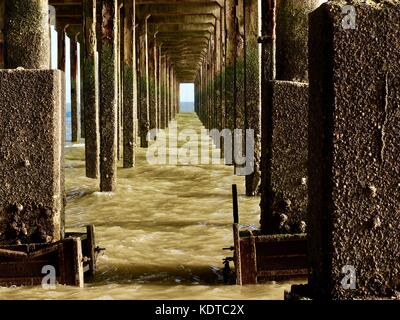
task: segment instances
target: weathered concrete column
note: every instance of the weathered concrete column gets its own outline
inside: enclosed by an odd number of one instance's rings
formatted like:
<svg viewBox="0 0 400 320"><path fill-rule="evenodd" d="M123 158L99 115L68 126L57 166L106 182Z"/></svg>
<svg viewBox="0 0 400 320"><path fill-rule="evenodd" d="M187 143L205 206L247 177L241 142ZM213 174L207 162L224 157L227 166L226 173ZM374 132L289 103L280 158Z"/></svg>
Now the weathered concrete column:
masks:
<svg viewBox="0 0 400 320"><path fill-rule="evenodd" d="M148 33L148 29L147 18L139 23L140 29L140 36L139 40L140 46L140 77L139 81L140 85L140 131L141 147L146 148L148 147L147 134L150 128L150 100L149 91L150 87L149 76L149 56Z"/></svg>
<svg viewBox="0 0 400 320"><path fill-rule="evenodd" d="M270 146L270 142L272 134L271 126L266 125L271 121L271 109L267 106L270 106L272 99L271 81L276 79L276 0L262 1L261 10L261 36L259 40L262 44L261 55L261 85L262 89L261 100L261 119L262 123L261 142L262 149L261 160L261 199L260 203L261 213L260 224L263 233L272 233L272 216L268 210L272 204L269 196L272 192L271 185L271 157L269 157L267 151Z"/></svg>
<svg viewBox="0 0 400 320"><path fill-rule="evenodd" d="M225 29L223 28L224 24L224 11L222 7L220 10L220 18L216 20L215 32L216 46L216 62L215 79L216 101L217 112L216 113L216 124L215 128L220 130L224 129L224 102L223 95L225 83L224 74L224 43L223 41ZM223 149L221 154L223 155Z"/></svg>
<svg viewBox="0 0 400 320"><path fill-rule="evenodd" d="M277 79L286 81L278 81L268 82L266 86L267 92L264 106L263 133L264 144L263 149L263 183L261 213L263 231L267 233L292 233L305 232L307 223L308 192L307 179L308 139L308 100L309 96L307 83L300 83L295 80L307 81L308 67L307 55L308 31L308 13L319 1L281 1L277 7L277 31L276 40L279 45L276 56L277 66L282 65L277 70ZM297 134L287 134L295 130ZM288 31L289 26L294 31ZM283 218L286 222L282 223Z"/></svg>
<svg viewBox="0 0 400 320"><path fill-rule="evenodd" d="M157 51L158 60L157 63L157 98L158 102L157 106L158 122L158 128L162 130L162 121L163 123L162 114L162 103L163 105L162 96L162 90L163 83L162 74L163 70L162 63L162 43L158 44Z"/></svg>
<svg viewBox="0 0 400 320"><path fill-rule="evenodd" d="M63 167L65 98L63 89L64 83L64 74L57 70L0 70L0 134L2 138L0 144L0 178L2 182L0 186L0 243L7 244L36 243L46 243L59 241L64 236L64 174ZM13 118L13 126L9 123ZM25 92L21 96L21 89Z"/></svg>
<svg viewBox="0 0 400 320"><path fill-rule="evenodd" d="M70 71L71 77L70 81L71 85L71 134L72 132L71 139L72 142L78 142L78 121L79 117L78 102L78 93L77 89L78 81L78 55L77 36L74 32L69 33L70 43Z"/></svg>
<svg viewBox="0 0 400 320"><path fill-rule="evenodd" d="M123 98L123 80L124 48L124 22L123 24L124 17L124 13L122 9L123 5L123 1L119 0L118 2L117 19L118 23L117 32L118 37L117 40L117 98L117 158L119 162L121 155L121 140L123 140L122 133L122 120Z"/></svg>
<svg viewBox="0 0 400 320"><path fill-rule="evenodd" d="M205 121L206 101L207 98L206 95L207 94L206 89L206 57L205 57L200 70L201 76L201 92L200 97L201 95L200 110L200 120L202 121L203 125L205 125Z"/></svg>
<svg viewBox="0 0 400 320"><path fill-rule="evenodd" d="M156 38L152 35L148 35L148 74L149 80L148 78L149 84L149 111L150 129L154 129L157 128L157 111L156 88L156 58L157 60L156 51Z"/></svg>
<svg viewBox="0 0 400 320"><path fill-rule="evenodd" d="M166 62L165 55L161 55L160 58L161 58L160 69L160 98L161 96L160 103L160 128L164 130L167 126L166 113L166 89L165 91L166 85Z"/></svg>
<svg viewBox="0 0 400 320"><path fill-rule="evenodd" d="M312 295L317 299L332 299L389 298L398 295L400 262L399 258L400 248L400 189L398 174L400 168L398 157L400 152L399 113L400 98L398 93L400 68L399 34L398 23L400 19L400 1L384 3L353 1L350 16L343 15L343 2L330 0L310 15L310 67L309 71L310 87L310 125L309 186L310 190L309 225L310 286ZM349 273L353 281L343 281Z"/></svg>
<svg viewBox="0 0 400 320"><path fill-rule="evenodd" d="M168 101L169 97L168 88L168 74L169 76L168 69L168 58L166 54L165 59L164 72L165 72L164 79L164 93L165 101L164 105L165 111L165 122L167 128L169 124L168 111Z"/></svg>
<svg viewBox="0 0 400 320"><path fill-rule="evenodd" d="M65 72L66 70L66 28L69 26L67 25L57 23L56 27L57 35L57 43L58 51L57 49L58 59L58 69Z"/></svg>
<svg viewBox="0 0 400 320"><path fill-rule="evenodd" d="M135 137L137 113L137 90L136 83L137 79L136 74L136 42L135 19L135 0L124 0L124 9L125 13L124 18L124 75L124 93L123 97L124 101L123 110L123 150L124 168L132 168L135 164L135 150L136 146Z"/></svg>
<svg viewBox="0 0 400 320"><path fill-rule="evenodd" d="M174 86L175 76L173 67L171 67L171 73L170 78L171 76L170 87L170 111L169 111L171 119L172 121L175 117L174 112L174 96L175 98Z"/></svg>
<svg viewBox="0 0 400 320"><path fill-rule="evenodd" d="M167 127L168 127L171 120L170 109L171 93L170 89L170 85L171 77L170 78L171 73L169 61L168 57L166 63L166 113Z"/></svg>
<svg viewBox="0 0 400 320"><path fill-rule="evenodd" d="M235 105L236 104L235 95L236 71L235 73L236 54L237 38L236 33L237 29L236 24L236 9L235 0L226 0L225 12L226 20L226 30L227 32L226 37L227 41L226 46L226 66L225 70L226 80L225 94L226 106L226 127L231 130L235 129L235 112L236 114Z"/></svg>
<svg viewBox="0 0 400 320"><path fill-rule="evenodd" d="M158 43L156 37L154 37L154 48L153 46L154 56L154 100L155 118L156 128L159 128L159 102L158 95L159 87L158 89L159 83L158 72L159 66L159 62L158 64L159 59L158 52Z"/></svg>
<svg viewBox="0 0 400 320"><path fill-rule="evenodd" d="M64 171L63 167L64 145L64 118L65 106L63 73L57 70L45 70L49 68L48 9L48 1L6 1L7 25L5 38L7 42L6 67L10 68L23 67L27 69L37 68L42 70L0 70L0 77L0 209L0 243L13 245L24 243L47 243L59 241L64 235Z"/></svg>
<svg viewBox="0 0 400 320"><path fill-rule="evenodd" d="M5 1L1 1L0 4L0 69L3 69L5 65Z"/></svg>
<svg viewBox="0 0 400 320"><path fill-rule="evenodd" d="M254 160L253 173L246 176L246 196L254 196L260 192L261 176L261 100L260 91L261 87L260 80L260 56L258 40L259 32L259 21L258 0L245 0L243 9L244 15L244 31L245 35L244 48L244 92L245 124L245 128L254 130Z"/></svg>
<svg viewBox="0 0 400 320"><path fill-rule="evenodd" d="M320 0L277 0L276 23L276 73L277 71L276 79L300 82L307 82L308 80L308 14L319 5Z"/></svg>
<svg viewBox="0 0 400 320"><path fill-rule="evenodd" d="M179 112L180 107L179 109L180 94L179 91L180 93L179 86L179 82L176 78L175 85L175 118L176 116Z"/></svg>
<svg viewBox="0 0 400 320"><path fill-rule="evenodd" d="M6 3L5 13L7 17L6 22L6 33L5 40L7 44L6 61L6 67L10 69L21 67L28 69L48 69L50 61L49 29L48 0L34 0L30 1L16 0L11 1L7 0Z"/></svg>
<svg viewBox="0 0 400 320"><path fill-rule="evenodd" d="M85 115L85 149L86 171L86 176L90 178L97 178L99 175L100 134L99 129L99 90L97 62L97 55L96 18L97 5L95 0L84 0L83 5L83 19L84 45L82 49L84 53L83 66L83 88L84 94L82 100L85 107L84 111Z"/></svg>
<svg viewBox="0 0 400 320"><path fill-rule="evenodd" d="M100 190L103 192L112 192L116 190L117 186L117 118L118 88L117 69L118 65L117 58L117 54L118 34L117 30L118 24L117 18L118 0L102 0L102 20L101 37L100 66L100 137L101 141L100 148Z"/></svg>
<svg viewBox="0 0 400 320"><path fill-rule="evenodd" d="M84 95L84 89L83 85L84 81L84 62L85 56L84 47L85 49L84 42L84 36L83 23L82 26L80 34L79 32L78 41L80 50L79 51L79 56L80 78L80 130L80 137L85 140L85 118Z"/></svg>

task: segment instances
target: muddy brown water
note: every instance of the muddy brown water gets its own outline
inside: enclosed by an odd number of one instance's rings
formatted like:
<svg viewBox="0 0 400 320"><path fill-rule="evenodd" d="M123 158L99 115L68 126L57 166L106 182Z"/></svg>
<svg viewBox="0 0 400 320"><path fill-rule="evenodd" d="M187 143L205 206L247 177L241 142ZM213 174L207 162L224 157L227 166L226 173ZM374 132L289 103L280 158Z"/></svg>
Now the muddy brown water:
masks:
<svg viewBox="0 0 400 320"><path fill-rule="evenodd" d="M102 194L98 192L98 181L85 178L84 149L82 144L73 144L66 147L66 189L68 200L66 211L67 231L83 231L86 224L95 224L97 244L107 250L98 258L98 273L83 289L58 285L55 290L47 290L40 287L26 287L0 288L0 299L194 299L199 300L222 299L283 299L284 289L289 289L292 284L305 283L304 279L279 282L270 282L254 286L224 286L221 276L222 259L231 253L221 249L232 245L232 215L231 184L238 184L240 197L239 204L241 223L259 225L259 197L250 198L244 197L244 178L234 176L232 167L224 165L193 165L189 166L151 165L146 161L146 150L138 149L137 166L132 169L119 168L118 191L114 194ZM183 113L178 115L178 131L189 129L200 132L202 125L194 113ZM210 137L203 135L199 140L208 142ZM178 143L179 149L187 141Z"/></svg>

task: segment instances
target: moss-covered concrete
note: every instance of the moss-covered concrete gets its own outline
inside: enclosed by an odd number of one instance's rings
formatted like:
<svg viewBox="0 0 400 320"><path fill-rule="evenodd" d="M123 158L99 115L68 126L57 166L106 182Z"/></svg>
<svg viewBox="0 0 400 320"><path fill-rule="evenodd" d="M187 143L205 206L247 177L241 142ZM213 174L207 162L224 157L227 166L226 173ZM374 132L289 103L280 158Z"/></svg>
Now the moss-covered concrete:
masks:
<svg viewBox="0 0 400 320"><path fill-rule="evenodd" d="M48 9L48 0L33 0L29 1L21 0L15 0L11 1L6 1L6 16L7 16L5 29L6 33L5 39L7 47L6 58L6 67L10 69L20 67L27 69L48 69L50 65L50 49L49 32Z"/></svg>
<svg viewBox="0 0 400 320"><path fill-rule="evenodd" d="M2 69L4 68L5 48L5 1L0 1L0 69Z"/></svg>
<svg viewBox="0 0 400 320"><path fill-rule="evenodd" d="M135 0L125 0L124 3L124 48L123 79L123 159L124 168L132 168L135 164L136 139L137 107L137 89L136 85L137 79L136 72L136 51L135 10Z"/></svg>
<svg viewBox="0 0 400 320"><path fill-rule="evenodd" d="M356 30L342 30L342 2L331 1L323 5L310 16L310 84L309 141L310 145L309 170L310 205L309 210L309 253L311 270L309 283L314 297L328 299L366 299L398 297L400 264L400 193L399 176L400 168L398 157L400 151L399 90L400 58L399 41L400 1L351 1L357 12ZM355 267L357 287L349 290L341 284L344 277L343 269L346 265Z"/></svg>
<svg viewBox="0 0 400 320"><path fill-rule="evenodd" d="M84 34L84 44L81 48L84 58L81 62L83 65L83 95L81 99L85 107L84 111L85 125L85 150L86 172L86 176L93 179L98 178L100 165L99 161L100 147L99 116L99 73L97 69L96 53L97 49L96 26L96 0L84 0L84 12L85 25Z"/></svg>
<svg viewBox="0 0 400 320"><path fill-rule="evenodd" d="M64 237L64 172L63 167L65 98L63 89L65 80L62 72L55 70L0 70L0 77L0 157L0 244L50 243L58 241ZM21 95L21 88L25 89Z"/></svg>
<svg viewBox="0 0 400 320"><path fill-rule="evenodd" d="M117 127L117 112L118 94L117 65L117 14L116 9L118 4L118 0L103 0L103 7L102 35L100 57L100 152L100 190L103 192L112 192L117 190Z"/></svg>
<svg viewBox="0 0 400 320"><path fill-rule="evenodd" d="M320 0L277 0L276 30L277 34L276 43L276 60L277 80L283 80L303 82L308 82L308 14L319 6Z"/></svg>
<svg viewBox="0 0 400 320"><path fill-rule="evenodd" d="M78 100L78 61L77 42L73 40L76 37L71 37L70 44L70 71L71 77L70 81L71 85L71 142L78 142L78 129L79 125L78 123L79 119Z"/></svg>
<svg viewBox="0 0 400 320"><path fill-rule="evenodd" d="M124 168L132 168L135 164L135 151L136 145L134 133L135 132L136 114L135 110L137 105L135 100L134 81L134 70L132 66L124 63L124 75L123 73L124 81L124 97L123 120L123 150L124 154L123 158Z"/></svg>

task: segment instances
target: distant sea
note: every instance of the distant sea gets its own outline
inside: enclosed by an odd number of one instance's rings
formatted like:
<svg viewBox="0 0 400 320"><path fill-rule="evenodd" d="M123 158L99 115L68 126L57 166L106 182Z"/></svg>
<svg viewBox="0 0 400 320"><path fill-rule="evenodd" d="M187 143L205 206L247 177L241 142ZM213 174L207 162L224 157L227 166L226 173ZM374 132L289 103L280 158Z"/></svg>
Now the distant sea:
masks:
<svg viewBox="0 0 400 320"><path fill-rule="evenodd" d="M66 105L66 141L69 142L71 141L72 137L71 120L71 105L72 104L68 103ZM79 115L79 120L80 118L80 113Z"/></svg>
<svg viewBox="0 0 400 320"><path fill-rule="evenodd" d="M180 105L180 112L194 112L194 102L181 102Z"/></svg>

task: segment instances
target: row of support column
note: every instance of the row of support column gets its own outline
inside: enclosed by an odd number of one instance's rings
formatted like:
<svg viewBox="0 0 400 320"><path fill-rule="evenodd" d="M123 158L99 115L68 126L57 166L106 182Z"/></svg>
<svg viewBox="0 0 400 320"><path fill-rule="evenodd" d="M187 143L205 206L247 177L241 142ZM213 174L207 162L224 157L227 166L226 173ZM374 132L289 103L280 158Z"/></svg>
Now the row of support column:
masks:
<svg viewBox="0 0 400 320"><path fill-rule="evenodd" d="M117 169L121 148L123 152L122 160L124 169L135 166L135 151L137 146L148 147L147 134L150 129L165 128L176 115L179 108L179 83L168 55L162 48L162 42L157 40L157 34L150 34L148 27L148 16L143 19L137 18L135 0L116 1L118 0L101 1L100 7L95 0L83 0L83 27L70 26L57 19L56 29L58 33L58 68L65 72L65 39L67 34L71 41L71 96L72 142L78 142L78 127L81 126L81 136L85 141L86 175L90 178L100 178L100 190L106 192L115 191L117 187ZM79 124L78 91L78 54L77 45L80 41L81 57L81 121Z"/></svg>
<svg viewBox="0 0 400 320"><path fill-rule="evenodd" d="M246 194L252 196L259 193L261 178L260 164L261 160L261 112L260 81L260 56L258 42L259 29L258 0L244 1L226 0L224 6L220 8L220 15L216 17L214 32L210 38L209 47L197 75L195 86L196 97L195 108L201 120L207 129L232 130L239 129L243 130L250 129L254 130L254 164L251 174L246 176ZM244 142L241 150L247 150ZM224 152L222 147L222 156Z"/></svg>

